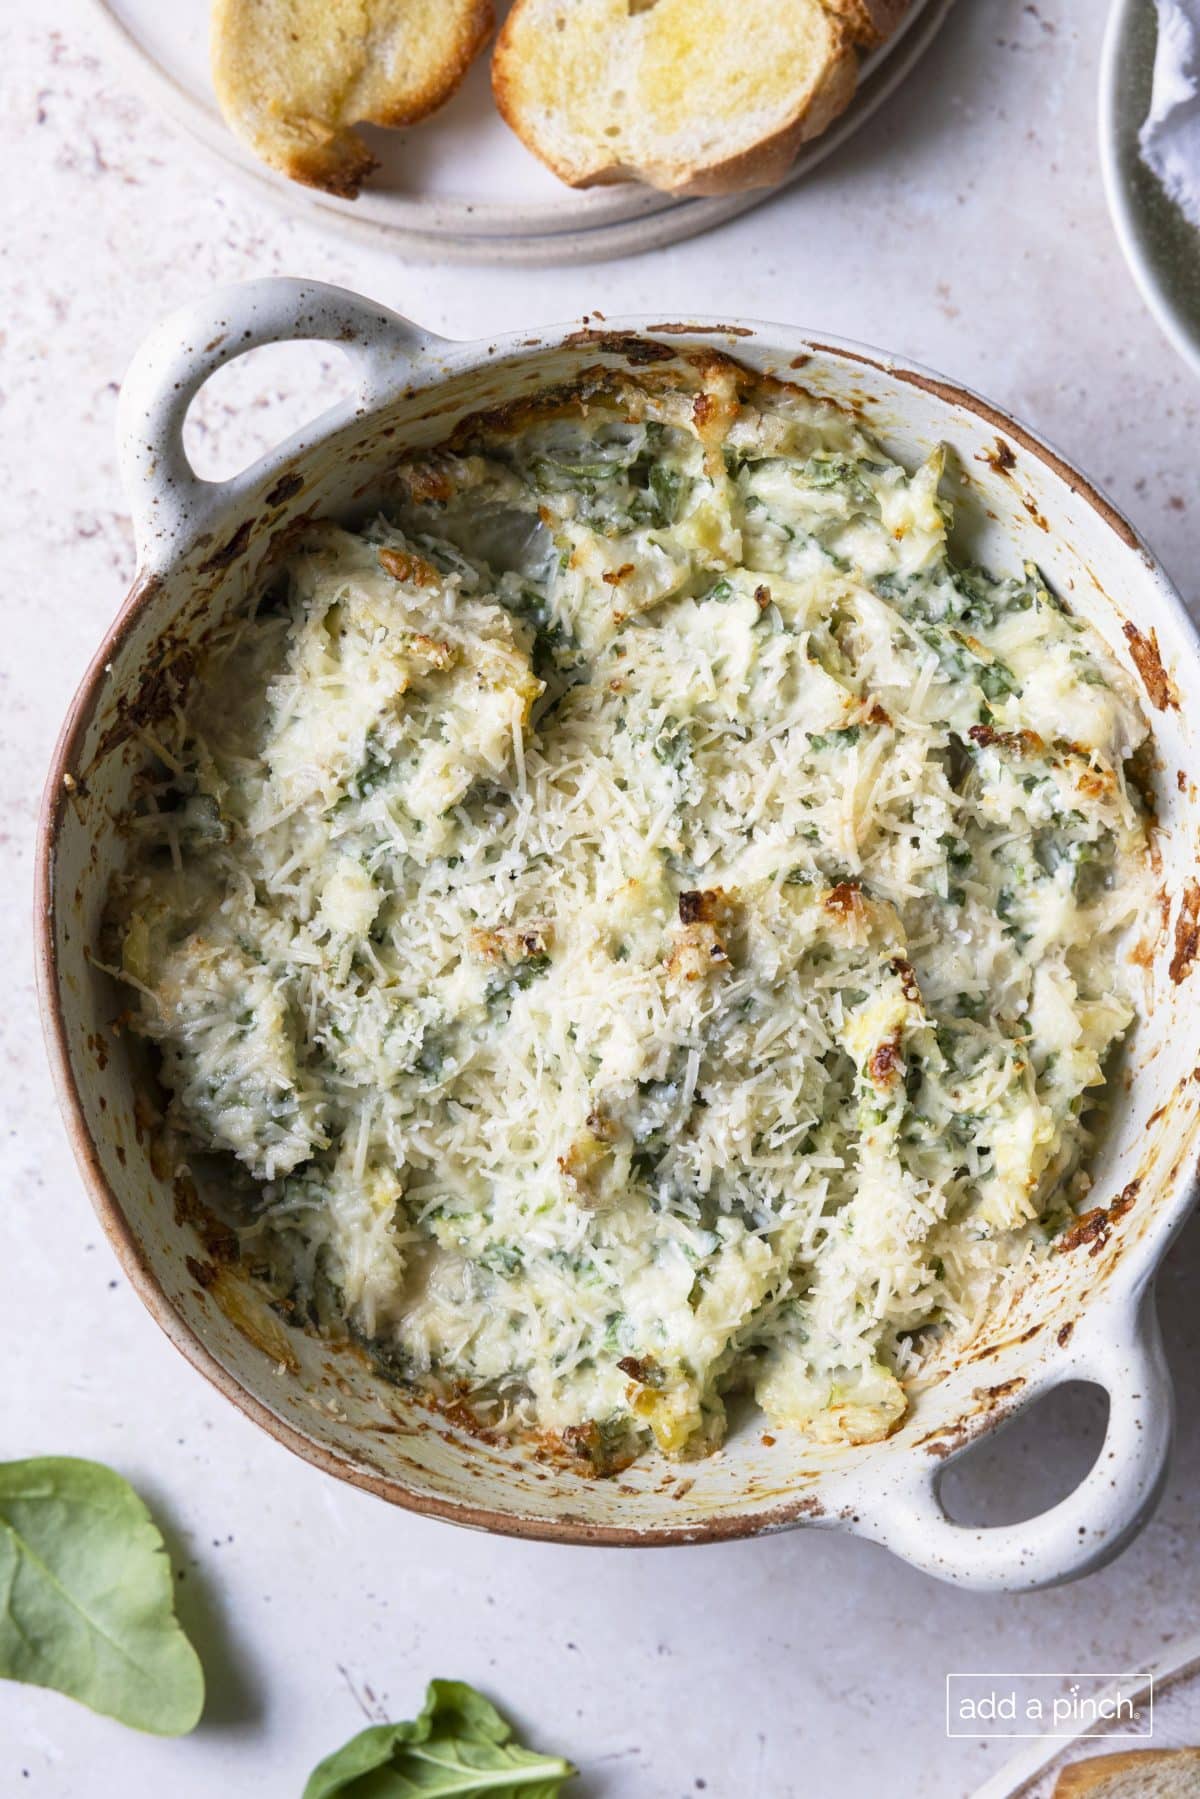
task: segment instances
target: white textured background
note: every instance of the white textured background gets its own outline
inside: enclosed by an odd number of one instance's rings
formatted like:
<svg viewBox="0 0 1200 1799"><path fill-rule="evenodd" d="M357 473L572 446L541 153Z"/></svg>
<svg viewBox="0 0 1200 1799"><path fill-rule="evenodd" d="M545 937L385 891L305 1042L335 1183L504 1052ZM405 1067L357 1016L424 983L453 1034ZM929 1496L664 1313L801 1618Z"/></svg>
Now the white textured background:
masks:
<svg viewBox="0 0 1200 1799"><path fill-rule="evenodd" d="M128 1288L101 1238L62 1136L38 1039L28 928L32 833L43 768L74 685L134 569L112 444L116 386L140 336L160 314L222 280L297 272L355 287L459 337L572 317L584 311L749 314L854 336L925 361L978 387L1052 438L1110 489L1196 603L1198 388L1142 310L1105 216L1093 138L1101 0L960 0L940 40L901 93L808 184L707 239L619 265L542 273L403 266L390 252L277 211L131 96L80 12L43 0L4 0L0 25L0 534L4 563L0 706L0 898L10 997L0 1020L5 1068L0 1177L0 1455L66 1452L107 1460L135 1481L164 1523L180 1573L180 1607L210 1673L210 1707L194 1737L172 1745L134 1736L50 1693L0 1686L0 1794L209 1798L218 1792L295 1799L312 1764L372 1716L412 1716L430 1673L460 1675L487 1687L542 1745L568 1752L585 1768L578 1799L876 1799L960 1799L1003 1758L1003 1746L943 1739L946 1670L1112 1669L1136 1665L1200 1624L1200 1229L1193 1223L1163 1271L1160 1302L1180 1399L1179 1445L1157 1520L1115 1566L1069 1589L1021 1598L968 1596L933 1584L870 1546L824 1534L672 1552L578 1551L489 1540L400 1514L307 1468L242 1419L173 1353ZM203 400L192 444L204 472L233 468L331 395L337 358L291 347L228 371ZM1012 1516L1061 1490L1087 1466L1102 1420L1088 1396L1061 1399L988 1456L971 1482L981 1516Z"/></svg>

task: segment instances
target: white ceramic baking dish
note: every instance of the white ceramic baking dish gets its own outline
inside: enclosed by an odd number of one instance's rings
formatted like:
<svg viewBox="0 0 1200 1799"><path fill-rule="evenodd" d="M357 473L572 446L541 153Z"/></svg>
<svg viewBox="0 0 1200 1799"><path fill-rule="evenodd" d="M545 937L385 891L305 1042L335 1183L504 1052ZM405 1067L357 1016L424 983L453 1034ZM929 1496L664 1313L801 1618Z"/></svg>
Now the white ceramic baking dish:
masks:
<svg viewBox="0 0 1200 1799"><path fill-rule="evenodd" d="M550 329L468 346L446 342L348 292L274 278L224 290L167 320L139 352L122 393L120 450L139 551L139 576L78 693L54 757L41 824L38 905L41 992L50 1051L68 1128L101 1219L129 1276L171 1339L218 1388L283 1443L330 1472L413 1509L490 1530L576 1542L646 1546L739 1537L805 1524L845 1528L879 1541L927 1571L976 1587L1026 1589L1082 1574L1114 1554L1149 1513L1165 1471L1172 1407L1150 1290L1155 1269L1191 1204L1200 1095L1200 976L1188 979L1200 890L1192 885L1200 807L1190 779L1200 707L1200 661L1194 632L1164 574L1127 524L1088 482L1027 431L968 392L891 357L775 325L617 321L599 331ZM120 1032L121 992L90 964L110 871L123 853L115 823L145 751L137 726L187 689L196 638L255 581L288 525L311 513L350 517L368 511L399 451L439 440L461 417L601 364L661 364L702 347L717 348L862 412L891 451L911 462L940 440L952 446L960 535L979 559L1009 570L1035 559L1074 609L1092 621L1145 688L1157 742L1163 913L1147 984L1148 1013L1119 1073L1112 1123L1094 1159L1096 1214L1040 1276L921 1381L904 1426L883 1444L821 1449L746 1416L717 1456L681 1465L650 1457L614 1479L594 1480L470 1436L380 1377L364 1360L285 1325L236 1267L215 1254L211 1229L181 1197L158 1153L136 1044ZM1096 1381L1109 1393L1108 1428L1097 1463L1071 1496L1030 1522L980 1530L950 1521L939 1499L940 1474L971 1442L1062 1381ZM326 339L345 349L358 392L235 480L205 483L189 467L180 435L190 401L212 372L253 346L281 339Z"/></svg>

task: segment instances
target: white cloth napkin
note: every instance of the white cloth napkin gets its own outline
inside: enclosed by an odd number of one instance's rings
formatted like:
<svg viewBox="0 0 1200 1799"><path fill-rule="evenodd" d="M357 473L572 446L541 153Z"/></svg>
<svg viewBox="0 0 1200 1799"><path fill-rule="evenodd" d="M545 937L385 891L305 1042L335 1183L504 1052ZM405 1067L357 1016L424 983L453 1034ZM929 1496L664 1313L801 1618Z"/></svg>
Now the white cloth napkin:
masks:
<svg viewBox="0 0 1200 1799"><path fill-rule="evenodd" d="M1156 0L1158 15L1158 37L1150 112L1142 127L1139 140L1142 157L1189 220L1200 229L1200 0Z"/></svg>

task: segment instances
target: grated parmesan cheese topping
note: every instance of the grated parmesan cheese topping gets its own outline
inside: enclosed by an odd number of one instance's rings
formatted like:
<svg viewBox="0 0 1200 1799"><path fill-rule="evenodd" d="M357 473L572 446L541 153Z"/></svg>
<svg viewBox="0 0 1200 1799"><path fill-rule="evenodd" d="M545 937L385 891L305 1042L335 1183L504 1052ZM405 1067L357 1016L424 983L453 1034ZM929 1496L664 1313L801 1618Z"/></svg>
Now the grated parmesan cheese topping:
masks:
<svg viewBox="0 0 1200 1799"><path fill-rule="evenodd" d="M222 1156L246 1253L326 1328L349 1328L406 1379L504 1428L549 1434L604 1471L651 1442L673 1455L719 1442L728 1390L748 1386L772 1421L826 1440L871 1441L904 1415L904 1382L938 1334L972 1329L1002 1277L1040 1255L1089 1183L1081 1164L1109 1053L1135 1017L1124 937L1149 902L1148 821L1129 765L1148 733L1131 684L1096 634L1067 612L1034 567L999 579L951 559L940 452L911 474L835 407L714 358L694 378L600 374L519 414L462 427L454 446L402 464L388 513L359 532L313 527L273 592L214 636L187 715L159 721L130 867L113 894L121 957L186 1145Z"/></svg>

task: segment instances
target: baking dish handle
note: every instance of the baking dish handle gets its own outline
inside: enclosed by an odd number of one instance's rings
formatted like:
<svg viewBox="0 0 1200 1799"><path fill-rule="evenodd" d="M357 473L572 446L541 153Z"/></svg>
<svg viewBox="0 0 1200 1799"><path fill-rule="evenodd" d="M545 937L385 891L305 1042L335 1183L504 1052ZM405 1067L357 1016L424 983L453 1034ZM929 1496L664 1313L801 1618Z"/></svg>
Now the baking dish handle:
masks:
<svg viewBox="0 0 1200 1799"><path fill-rule="evenodd" d="M940 1479L949 1459L919 1467L905 1491L891 1491L885 1514L875 1521L861 1516L856 1527L928 1573L966 1587L997 1591L1026 1591L1056 1585L1085 1575L1113 1558L1137 1530L1159 1497L1165 1476L1172 1434L1173 1394L1151 1293L1146 1293L1130 1320L1131 1330L1123 1332L1106 1317L1109 1335L1099 1334L1068 1363L1058 1365L1038 1396L1066 1380L1090 1381L1107 1389L1110 1411L1103 1443L1092 1469L1071 1494L1045 1512L1017 1525L970 1527L954 1523L945 1512L939 1494Z"/></svg>
<svg viewBox="0 0 1200 1799"><path fill-rule="evenodd" d="M122 384L118 415L118 443L121 472L131 510L140 568L162 566L218 514L302 450L380 403L411 378L413 361L432 354L447 342L349 290L301 279L274 276L227 286L166 317L140 346ZM317 340L335 344L347 356L355 376L354 396L330 409L242 473L223 481L207 481L195 474L183 445L183 426L192 400L215 371L255 347L288 340Z"/></svg>

